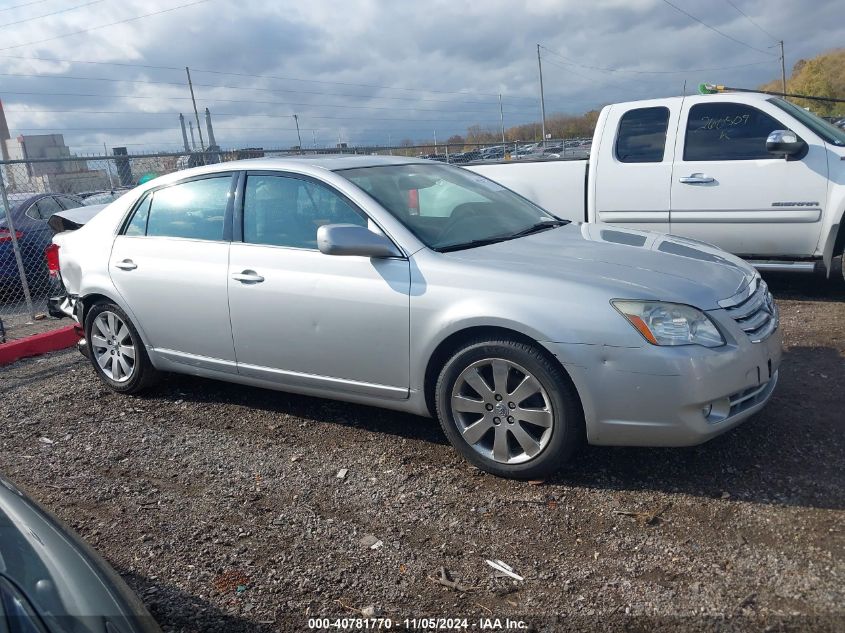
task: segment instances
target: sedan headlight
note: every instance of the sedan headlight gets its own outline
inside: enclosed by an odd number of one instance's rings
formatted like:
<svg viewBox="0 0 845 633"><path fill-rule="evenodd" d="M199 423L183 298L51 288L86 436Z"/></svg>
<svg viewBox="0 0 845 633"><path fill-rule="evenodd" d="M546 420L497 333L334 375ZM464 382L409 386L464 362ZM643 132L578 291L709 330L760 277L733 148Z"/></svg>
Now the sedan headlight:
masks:
<svg viewBox="0 0 845 633"><path fill-rule="evenodd" d="M612 304L649 343L662 346L699 345L707 347L717 347L725 344L725 340L712 321L702 311L687 305L671 303L647 301L613 300Z"/></svg>

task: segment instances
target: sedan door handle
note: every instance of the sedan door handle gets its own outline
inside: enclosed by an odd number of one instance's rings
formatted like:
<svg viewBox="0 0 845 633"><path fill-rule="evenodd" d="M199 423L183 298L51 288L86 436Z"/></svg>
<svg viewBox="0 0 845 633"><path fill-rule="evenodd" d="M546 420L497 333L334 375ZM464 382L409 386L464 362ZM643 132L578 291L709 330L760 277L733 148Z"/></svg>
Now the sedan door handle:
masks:
<svg viewBox="0 0 845 633"><path fill-rule="evenodd" d="M133 270L137 268L137 265L130 259L125 259L121 261L114 264L116 268L127 271Z"/></svg>
<svg viewBox="0 0 845 633"><path fill-rule="evenodd" d="M702 173L694 173L689 176L685 177L680 177L679 182L686 184L707 184L715 182L715 178L706 175Z"/></svg>
<svg viewBox="0 0 845 633"><path fill-rule="evenodd" d="M240 273L232 273L232 279L247 284L251 284L260 283L264 281L264 277L258 274L252 270L245 270Z"/></svg>

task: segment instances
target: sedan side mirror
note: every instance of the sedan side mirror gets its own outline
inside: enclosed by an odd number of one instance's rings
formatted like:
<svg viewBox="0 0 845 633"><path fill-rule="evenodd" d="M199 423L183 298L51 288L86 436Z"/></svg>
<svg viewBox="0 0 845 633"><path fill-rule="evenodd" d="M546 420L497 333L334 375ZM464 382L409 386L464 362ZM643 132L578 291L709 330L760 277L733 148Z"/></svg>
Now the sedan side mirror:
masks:
<svg viewBox="0 0 845 633"><path fill-rule="evenodd" d="M317 241L320 252L327 255L352 256L358 256L376 258L400 257L404 256L391 240L364 227L352 224L330 224L319 227L317 234Z"/></svg>
<svg viewBox="0 0 845 633"><path fill-rule="evenodd" d="M769 153L790 157L794 157L804 152L807 147L806 142L799 138L796 133L790 130L774 130L768 137L766 143L766 148Z"/></svg>

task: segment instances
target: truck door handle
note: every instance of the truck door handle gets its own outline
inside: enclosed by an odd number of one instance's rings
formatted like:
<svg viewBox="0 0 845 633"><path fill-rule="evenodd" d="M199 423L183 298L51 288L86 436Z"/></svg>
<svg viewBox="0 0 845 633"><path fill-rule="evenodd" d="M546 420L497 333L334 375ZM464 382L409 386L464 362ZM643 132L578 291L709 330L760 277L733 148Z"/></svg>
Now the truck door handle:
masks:
<svg viewBox="0 0 845 633"><path fill-rule="evenodd" d="M686 184L707 184L715 182L715 178L706 175L702 173L694 173L689 176L685 177L680 177L679 182Z"/></svg>
<svg viewBox="0 0 845 633"><path fill-rule="evenodd" d="M137 265L130 259L125 259L114 264L116 268L127 271L133 270L137 268Z"/></svg>
<svg viewBox="0 0 845 633"><path fill-rule="evenodd" d="M245 270L239 273L234 273L231 275L234 280L247 284L251 284L260 283L264 281L264 277L258 274L253 270Z"/></svg>

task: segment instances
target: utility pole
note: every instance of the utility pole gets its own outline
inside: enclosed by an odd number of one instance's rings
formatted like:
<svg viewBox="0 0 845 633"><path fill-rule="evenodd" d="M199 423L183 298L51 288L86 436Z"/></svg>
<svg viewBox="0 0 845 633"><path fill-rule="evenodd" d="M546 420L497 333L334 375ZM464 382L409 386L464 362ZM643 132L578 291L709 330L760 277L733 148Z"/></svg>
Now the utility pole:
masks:
<svg viewBox="0 0 845 633"><path fill-rule="evenodd" d="M780 58L781 63L782 85L782 89L785 94L787 90L785 68L784 43L782 39L779 42L781 55Z"/></svg>
<svg viewBox="0 0 845 633"><path fill-rule="evenodd" d="M111 168L111 163L107 160L106 164L109 181L110 185L110 189L114 190L114 185L112 177ZM105 141L103 144L104 150L104 156L108 156L108 153Z"/></svg>
<svg viewBox="0 0 845 633"><path fill-rule="evenodd" d="M299 145L299 151L301 155L303 153L302 146L302 142L301 138L299 125L298 120L298 115L293 113L293 117L295 121L298 139Z"/></svg>
<svg viewBox="0 0 845 633"><path fill-rule="evenodd" d="M186 70L189 87L194 110L197 129L199 135L200 141L200 147L202 152L206 151L205 150L204 141L196 104L194 92L192 85L191 77L189 67L186 66Z"/></svg>
<svg viewBox="0 0 845 633"><path fill-rule="evenodd" d="M501 132L502 138L503 150L504 152L505 138L505 132L503 114L502 100L502 96L500 93L498 96L500 115Z"/></svg>
<svg viewBox="0 0 845 633"><path fill-rule="evenodd" d="M14 215L12 211L5 186L3 170L0 168L0 201L3 203L0 209L7 210L6 217L9 239L10 239L25 300L30 315L34 319L36 314L33 303L27 278L25 273L20 246L18 240L18 232L15 227L13 219Z"/></svg>
<svg viewBox="0 0 845 633"><path fill-rule="evenodd" d="M434 152L436 156L438 154L437 147L437 143L436 128L433 132L434 136Z"/></svg>
<svg viewBox="0 0 845 633"><path fill-rule="evenodd" d="M312 134L313 146L316 151L317 148L316 133L314 129L312 129Z"/></svg>
<svg viewBox="0 0 845 633"><path fill-rule="evenodd" d="M540 96L542 127L542 147L545 148L546 136L546 122L544 98L543 77L540 50L540 45L538 42L537 47L537 54L539 74Z"/></svg>

